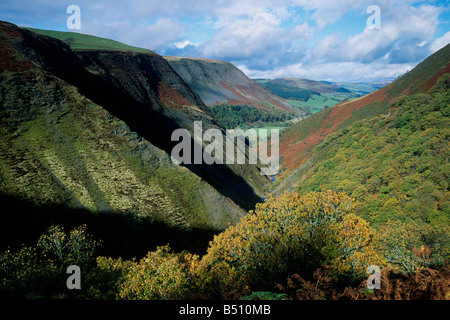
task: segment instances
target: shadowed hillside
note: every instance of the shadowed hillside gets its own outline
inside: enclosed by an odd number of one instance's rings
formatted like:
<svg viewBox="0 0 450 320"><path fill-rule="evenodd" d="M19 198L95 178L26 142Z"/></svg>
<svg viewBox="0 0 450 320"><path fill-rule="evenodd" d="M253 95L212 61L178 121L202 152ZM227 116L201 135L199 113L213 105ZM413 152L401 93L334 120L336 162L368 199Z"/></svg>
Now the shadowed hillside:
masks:
<svg viewBox="0 0 450 320"><path fill-rule="evenodd" d="M162 57L150 51L141 52L129 51L125 45L118 50L93 46L80 51L55 38L38 34L2 21L0 25L0 129L2 133L0 144L0 191L4 195L28 201L38 206L57 205L76 210L84 210L96 214L123 214L155 224L165 224L168 228L218 230L238 221L256 203L269 181L254 165L197 165L177 166L170 160L170 151L177 142L171 140L171 133L179 127L193 131L193 121L202 121L204 129L219 128L208 108ZM86 39L79 35L78 42Z"/></svg>

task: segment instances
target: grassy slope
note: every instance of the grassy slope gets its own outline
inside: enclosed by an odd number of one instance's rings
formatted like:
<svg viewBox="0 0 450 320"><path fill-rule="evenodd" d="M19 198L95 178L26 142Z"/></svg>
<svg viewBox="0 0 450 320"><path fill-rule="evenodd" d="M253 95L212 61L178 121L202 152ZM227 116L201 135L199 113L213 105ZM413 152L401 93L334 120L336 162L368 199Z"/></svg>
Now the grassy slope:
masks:
<svg viewBox="0 0 450 320"><path fill-rule="evenodd" d="M150 51L147 49L132 46L116 41L109 39L94 36L90 35L72 32L65 32L49 30L45 30L32 28L23 28L42 35L49 36L60 40L64 42L69 45L72 50L96 50L119 51L129 51L141 53L147 53Z"/></svg>

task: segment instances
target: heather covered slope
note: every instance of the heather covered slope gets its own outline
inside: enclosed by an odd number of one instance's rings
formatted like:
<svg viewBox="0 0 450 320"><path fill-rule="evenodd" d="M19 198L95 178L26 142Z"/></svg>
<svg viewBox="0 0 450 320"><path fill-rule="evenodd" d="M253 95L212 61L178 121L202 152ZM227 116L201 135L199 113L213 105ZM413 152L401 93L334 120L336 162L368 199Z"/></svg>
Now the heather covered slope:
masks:
<svg viewBox="0 0 450 320"><path fill-rule="evenodd" d="M218 127L208 109L199 98L172 69L164 59L152 52L113 51L93 50L72 51L66 44L54 38L39 35L2 21L0 25L0 93L1 117L0 190L3 196L20 201L27 201L36 206L59 205L64 208L85 211L101 215L107 214L129 216L147 223L159 224L178 230L221 230L229 224L237 222L245 213L244 208L252 206L268 182L255 166L177 166L170 160L170 150L175 143L170 140L171 132L178 127L192 130L194 120L202 121L205 128ZM3 215L2 233L7 236L20 220L17 216ZM47 223L57 223L65 217L60 216ZM44 229L34 230L40 235Z"/></svg>
<svg viewBox="0 0 450 320"><path fill-rule="evenodd" d="M342 102L335 106L319 112L284 131L280 143L280 153L282 157L281 161L283 166L288 171L294 170L304 165L308 165L308 161L311 157L310 149L322 141L329 134L349 126L356 121L387 112L391 105L398 97L419 92L428 92L431 88L442 75L450 71L450 64L448 58L450 55L450 45L443 48L422 62L409 72L390 84L376 91L362 97L357 98Z"/></svg>
<svg viewBox="0 0 450 320"><path fill-rule="evenodd" d="M449 132L450 122L449 113L450 99L449 54L450 46L447 46L424 61L411 71L387 87L359 99L343 103L318 113L290 128L282 137L281 152L285 158L281 161L287 169L274 188L276 193L286 190L296 190L302 193L324 189L343 192L357 200L357 213L378 227L391 220L416 221L438 227L448 227L450 217L448 184L450 176L449 167L450 145Z"/></svg>

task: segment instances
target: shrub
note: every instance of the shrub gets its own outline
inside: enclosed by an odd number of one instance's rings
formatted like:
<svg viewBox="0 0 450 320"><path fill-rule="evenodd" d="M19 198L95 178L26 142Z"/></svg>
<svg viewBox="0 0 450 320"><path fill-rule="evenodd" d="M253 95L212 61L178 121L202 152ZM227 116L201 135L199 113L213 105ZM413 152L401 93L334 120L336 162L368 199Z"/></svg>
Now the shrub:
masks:
<svg viewBox="0 0 450 320"><path fill-rule="evenodd" d="M379 229L379 234L377 244L377 248L383 255L392 268L396 269L401 272L412 274L425 267L433 267L435 268L443 266L450 256L450 243L448 239L449 227L445 226L432 227L429 225L420 221L413 220L408 222L394 221L389 221Z"/></svg>
<svg viewBox="0 0 450 320"><path fill-rule="evenodd" d="M83 296L84 292L67 290L66 283L67 277L66 270L68 266L75 264L81 267L83 275L83 283L90 278L90 274L95 266L95 261L93 257L94 251L101 244L86 233L86 225L71 230L68 235L60 226L52 226L48 229L48 233L42 235L39 240L37 246L24 246L16 252L6 251L0 254L0 295L11 297L18 297L30 299L54 297Z"/></svg>
<svg viewBox="0 0 450 320"><path fill-rule="evenodd" d="M120 287L119 297L124 299L153 300L188 299L191 293L194 283L193 273L191 268L195 266L196 256L189 254L175 254L168 245L162 247L158 247L156 251L150 252L138 262L133 261L126 275L123 283Z"/></svg>
<svg viewBox="0 0 450 320"><path fill-rule="evenodd" d="M86 233L86 225L82 225L72 230L67 236L62 227L58 226L52 226L48 228L48 233L41 236L38 242L38 246L42 249L44 254L48 254L53 258L62 263L68 266L72 264L81 265L79 264L84 264L93 260L93 254L101 244L101 242L94 239Z"/></svg>
<svg viewBox="0 0 450 320"><path fill-rule="evenodd" d="M55 285L61 278L62 274L58 267L51 261L46 260L40 252L35 247L23 246L19 251L15 252L8 250L0 254L0 297L36 299L50 294L54 289Z"/></svg>
<svg viewBox="0 0 450 320"><path fill-rule="evenodd" d="M270 196L263 204L258 204L255 210L241 220L236 226L232 226L222 233L215 237L201 263L207 269L213 274L214 281L232 286L239 284L248 284L253 289L271 289L274 283L290 274L310 275L314 270L323 265L333 265L332 272L336 281L344 279L359 279L363 276L368 265L374 264L382 265L381 259L374 251L373 237L375 232L370 229L368 223L355 215L353 202L347 195L328 192L312 192L302 196L297 193L286 192L277 198Z"/></svg>
<svg viewBox="0 0 450 320"><path fill-rule="evenodd" d="M366 183L366 187L369 192L374 193L376 192L381 185L382 183L381 179L376 176L372 176L374 177L369 178Z"/></svg>

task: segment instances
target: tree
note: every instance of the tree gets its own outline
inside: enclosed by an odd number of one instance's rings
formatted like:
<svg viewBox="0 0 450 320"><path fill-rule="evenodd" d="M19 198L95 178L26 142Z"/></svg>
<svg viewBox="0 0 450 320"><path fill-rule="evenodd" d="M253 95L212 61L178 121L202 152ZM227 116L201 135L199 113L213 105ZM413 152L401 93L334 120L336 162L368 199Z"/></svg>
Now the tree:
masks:
<svg viewBox="0 0 450 320"><path fill-rule="evenodd" d="M373 240L375 234L366 221L354 215L354 204L351 198L342 193L325 192L312 192L302 196L297 193L286 192L277 198L271 196L260 204L237 224L215 237L201 263L206 268L212 272L215 282L228 283L234 286L238 283L247 284L256 289L271 289L274 283L283 279L288 275L297 273L303 276L310 276L314 270L324 265L332 265L336 281L342 277L356 279L366 276L365 271L368 266L373 264L382 265L382 258L375 253Z"/></svg>
<svg viewBox="0 0 450 320"><path fill-rule="evenodd" d="M73 297L78 295L83 296L86 291L68 290L64 284L67 279L66 271L68 266L75 264L82 268L83 282L89 287L89 280L95 267L95 260L93 255L101 242L94 239L86 233L86 224L72 230L68 234L59 226L51 226L46 234L41 235L36 246L24 246L15 253L10 250L0 253L0 296L3 294L9 297L25 297L29 299L58 296L63 297L69 295Z"/></svg>
<svg viewBox="0 0 450 320"><path fill-rule="evenodd" d="M57 259L61 263L65 265L77 264L82 264L87 262L93 258L93 255L97 248L101 245L101 241L97 241L87 234L86 229L87 229L86 225L82 225L72 230L67 235L62 227L58 226L52 226L48 228L48 233L41 236L38 242L38 246L42 249L44 253L48 253Z"/></svg>

